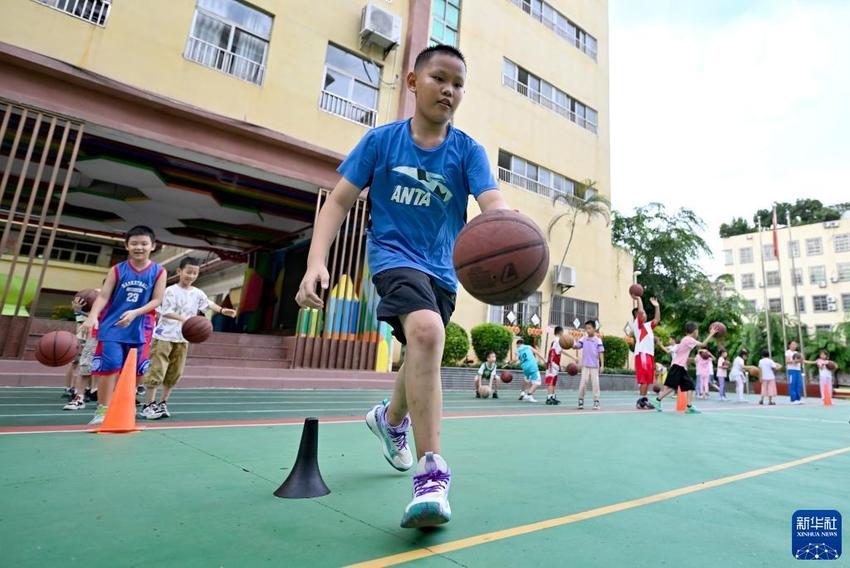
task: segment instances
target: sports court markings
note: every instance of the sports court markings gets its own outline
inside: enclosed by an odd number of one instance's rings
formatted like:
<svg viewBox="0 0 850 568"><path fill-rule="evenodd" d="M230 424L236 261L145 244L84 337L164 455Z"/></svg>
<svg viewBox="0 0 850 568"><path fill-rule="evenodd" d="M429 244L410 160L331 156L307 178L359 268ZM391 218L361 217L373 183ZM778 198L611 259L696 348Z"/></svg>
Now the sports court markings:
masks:
<svg viewBox="0 0 850 568"><path fill-rule="evenodd" d="M472 547L575 523L663 501L788 469L850 452L850 447L844 447L775 465L757 469L648 496L573 514L478 535L350 565L346 568L374 568L390 566L456 551Z"/></svg>

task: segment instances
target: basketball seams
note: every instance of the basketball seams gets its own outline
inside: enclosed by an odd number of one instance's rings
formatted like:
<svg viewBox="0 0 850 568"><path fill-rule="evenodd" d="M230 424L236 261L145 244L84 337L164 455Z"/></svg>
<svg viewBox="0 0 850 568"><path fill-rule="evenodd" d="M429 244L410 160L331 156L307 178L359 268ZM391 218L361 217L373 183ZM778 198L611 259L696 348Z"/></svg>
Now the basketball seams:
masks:
<svg viewBox="0 0 850 568"><path fill-rule="evenodd" d="M549 254L544 254L538 263L534 271L529 274L526 278L515 285L514 288L521 288L524 283L528 282L539 270L542 264L548 264ZM491 298L491 296L495 296L496 294L491 295L486 295L487 298ZM543 247L544 251L548 251L548 247ZM484 298L479 297L480 300ZM533 289L529 294L534 291Z"/></svg>
<svg viewBox="0 0 850 568"><path fill-rule="evenodd" d="M518 246L515 245L511 248L506 248L496 251L492 251L482 256L476 257L461 264L455 267L457 271L471 264L512 252L524 250L539 245L545 246L546 241L542 234L537 226L522 219L511 218L505 219L487 219L488 223L489 221L498 222L501 227L507 223L513 223L521 225L532 230L532 232L539 236L542 240ZM474 221L470 223L464 228L468 228L475 223ZM483 225L486 223L479 223L474 226Z"/></svg>

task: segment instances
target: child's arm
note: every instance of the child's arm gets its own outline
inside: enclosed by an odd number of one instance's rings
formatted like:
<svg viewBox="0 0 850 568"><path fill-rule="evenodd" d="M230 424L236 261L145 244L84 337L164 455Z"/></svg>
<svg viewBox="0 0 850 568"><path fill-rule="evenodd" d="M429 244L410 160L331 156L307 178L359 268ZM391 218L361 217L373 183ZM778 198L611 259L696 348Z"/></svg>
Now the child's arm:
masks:
<svg viewBox="0 0 850 568"><path fill-rule="evenodd" d="M164 268L156 281L152 295L151 300L140 308L125 311L116 323L116 327L127 327L138 315L146 314L154 310L162 304L167 282L167 274Z"/></svg>
<svg viewBox="0 0 850 568"><path fill-rule="evenodd" d="M599 363L600 367L599 368L601 373L605 368L605 357L604 352L600 352L599 357Z"/></svg>
<svg viewBox="0 0 850 568"><path fill-rule="evenodd" d="M710 340L715 336L716 332L716 330L712 329L707 337L702 342L698 344L698 347L702 347L700 348L706 347Z"/></svg>
<svg viewBox="0 0 850 568"><path fill-rule="evenodd" d="M109 301L113 292L116 283L114 266L108 272L98 295L94 302L92 307L86 320L81 324L79 332L81 337L86 338L90 337L92 329L98 329L100 313Z"/></svg>
<svg viewBox="0 0 850 568"><path fill-rule="evenodd" d="M307 268L296 295L296 301L300 307L322 308L324 304L321 298L316 292L317 283L323 291L329 284L329 275L326 264L329 248L345 217L356 201L362 191L342 177L321 208L314 228L307 260Z"/></svg>
<svg viewBox="0 0 850 568"><path fill-rule="evenodd" d="M661 319L661 312L660 305L658 301L655 297L651 297L650 302L655 309L655 314L653 320L656 326L660 323Z"/></svg>
<svg viewBox="0 0 850 568"><path fill-rule="evenodd" d="M497 189L492 189L482 192L476 199L481 211L484 212L501 209L510 209L510 208L505 201L502 192Z"/></svg>
<svg viewBox="0 0 850 568"><path fill-rule="evenodd" d="M220 314L224 316L234 318L237 314L237 310L230 308L223 308L214 302L210 301L208 303L209 308L214 312Z"/></svg>

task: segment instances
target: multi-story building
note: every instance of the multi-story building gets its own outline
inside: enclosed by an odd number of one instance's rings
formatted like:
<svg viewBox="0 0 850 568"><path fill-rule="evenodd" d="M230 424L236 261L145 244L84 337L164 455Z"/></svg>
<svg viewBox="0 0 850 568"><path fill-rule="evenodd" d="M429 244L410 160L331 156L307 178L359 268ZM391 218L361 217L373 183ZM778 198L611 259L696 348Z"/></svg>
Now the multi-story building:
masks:
<svg viewBox="0 0 850 568"><path fill-rule="evenodd" d="M768 310L775 313L783 312L793 318L799 313L800 321L812 332L819 330L827 331L850 316L850 216L845 215L841 220L778 229L779 258L775 257L772 231L766 230L761 233L749 233L722 239L722 256L726 271L733 276L735 289L750 303L754 310Z"/></svg>
<svg viewBox="0 0 850 568"><path fill-rule="evenodd" d="M403 83L417 53L431 43L457 45L469 62L466 95L453 123L483 144L509 204L532 217L545 231L555 214L580 206L593 193L610 198L608 8L604 0L328 0L316 3L299 0L218 0L119 2L108 0L6 0L0 10L0 115L5 116L0 135L19 163L10 170L27 171L21 202L35 176L42 146L66 150L58 172L67 175L67 198L58 223L59 228L110 238L136 223L152 224L163 244L213 252L227 262L247 265L242 305L266 314L253 320L254 330L296 330L298 312L292 300L305 265L305 248L323 193L337 181L336 167L369 128L412 115L414 99ZM555 270L570 230L565 222L554 226L550 239L552 274L536 293L514 307L487 307L461 291L454 320L467 329L483 321L549 326L593 319L617 334L630 307L631 256L611 244L610 228L599 218L588 223L581 216L564 268ZM336 277L341 295L348 293L343 274L357 287L362 261L354 237L342 243ZM6 191L0 212L9 210L12 191ZM37 140L31 158L24 156L28 140ZM352 228L362 229L357 210L350 217ZM61 175L55 185L57 195L65 178ZM479 213L470 199L469 216Z"/></svg>

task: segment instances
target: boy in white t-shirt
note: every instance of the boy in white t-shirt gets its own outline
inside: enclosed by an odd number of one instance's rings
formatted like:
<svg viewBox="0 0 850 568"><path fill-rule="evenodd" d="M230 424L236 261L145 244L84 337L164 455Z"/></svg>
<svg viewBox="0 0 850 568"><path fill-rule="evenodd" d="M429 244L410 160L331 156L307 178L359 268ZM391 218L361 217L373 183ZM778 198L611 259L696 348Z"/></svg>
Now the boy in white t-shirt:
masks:
<svg viewBox="0 0 850 568"><path fill-rule="evenodd" d="M654 410L654 406L649 402L647 395L649 387L655 380L655 340L654 329L660 323L661 315L660 305L655 297L650 298L650 302L654 308L654 318L648 322L641 296L632 296L638 306L632 310L633 320L630 325L634 338L634 350L636 374L636 380L639 386L639 397L636 403L636 409Z"/></svg>
<svg viewBox="0 0 850 568"><path fill-rule="evenodd" d="M498 399L497 389L499 376L498 372L495 352L489 351L486 355L486 361L480 366L474 382L475 394L475 398L481 398L480 389L484 381L488 381L488 385L494 399Z"/></svg>
<svg viewBox="0 0 850 568"><path fill-rule="evenodd" d="M761 394L759 402L760 406L764 404L764 399L768 397L768 405L776 405L773 399L777 396L777 389L776 384L775 371L781 369L781 366L769 358L769 352L764 350L758 364L760 372L761 390Z"/></svg>
<svg viewBox="0 0 850 568"><path fill-rule="evenodd" d="M735 381L736 385L737 402L741 403L746 402L745 393L745 386L748 379L745 370L745 360L749 355L748 349L742 348L739 352L737 357L733 361L729 376L731 380Z"/></svg>
<svg viewBox="0 0 850 568"><path fill-rule="evenodd" d="M199 275L201 262L197 258L187 257L182 259L177 273L178 283L170 286L166 289L160 310L161 316L155 331L150 351L150 367L144 381L147 388L145 403L140 413L142 417L152 420L170 416L167 406L167 400L172 390L181 377L184 369L188 348L188 343L182 334L182 324L189 318L208 308L217 313L230 317L236 317L236 310L223 308L208 299L205 293L192 285ZM156 394L159 386L163 386L163 393L160 402L156 403Z"/></svg>

